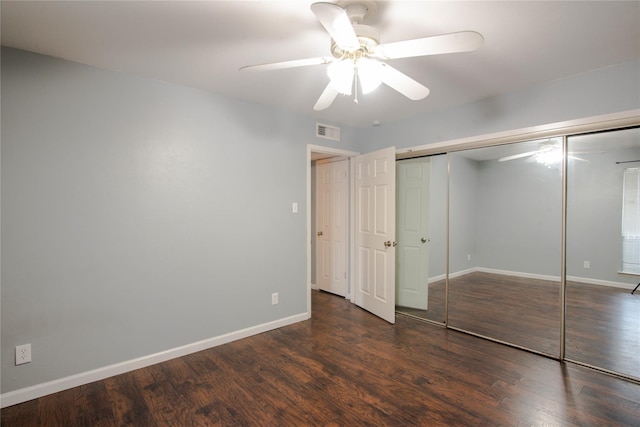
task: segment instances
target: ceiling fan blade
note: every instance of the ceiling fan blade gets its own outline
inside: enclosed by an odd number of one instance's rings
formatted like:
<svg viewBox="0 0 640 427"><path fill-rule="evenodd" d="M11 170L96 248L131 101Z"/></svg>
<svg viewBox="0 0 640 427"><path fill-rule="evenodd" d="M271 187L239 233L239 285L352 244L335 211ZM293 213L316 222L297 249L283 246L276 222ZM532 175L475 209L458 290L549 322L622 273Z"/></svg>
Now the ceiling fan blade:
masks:
<svg viewBox="0 0 640 427"><path fill-rule="evenodd" d="M381 63L381 78L382 82L399 92L408 98L414 100L419 100L424 98L429 95L429 89L408 76L385 63Z"/></svg>
<svg viewBox="0 0 640 427"><path fill-rule="evenodd" d="M292 68L304 66L317 65L327 64L333 61L332 59L327 57L317 57L319 58L314 58L295 60L280 62L261 64L244 66L240 68L240 71L268 71L282 69Z"/></svg>
<svg viewBox="0 0 640 427"><path fill-rule="evenodd" d="M333 3L319 2L311 4L311 9L317 18L331 36L336 43L342 50L351 52L360 48L360 44L345 9Z"/></svg>
<svg viewBox="0 0 640 427"><path fill-rule="evenodd" d="M527 152L503 157L498 159L499 162L508 161L533 155L539 152L537 151L529 151L531 152Z"/></svg>
<svg viewBox="0 0 640 427"><path fill-rule="evenodd" d="M323 110L329 107L337 96L338 92L336 91L331 83L329 83L320 96L313 108L316 112L317 111Z"/></svg>
<svg viewBox="0 0 640 427"><path fill-rule="evenodd" d="M483 43L484 39L482 35L473 31L465 31L455 33L410 40L378 45L375 49L374 56L384 59L391 59L442 54L473 51L479 48Z"/></svg>

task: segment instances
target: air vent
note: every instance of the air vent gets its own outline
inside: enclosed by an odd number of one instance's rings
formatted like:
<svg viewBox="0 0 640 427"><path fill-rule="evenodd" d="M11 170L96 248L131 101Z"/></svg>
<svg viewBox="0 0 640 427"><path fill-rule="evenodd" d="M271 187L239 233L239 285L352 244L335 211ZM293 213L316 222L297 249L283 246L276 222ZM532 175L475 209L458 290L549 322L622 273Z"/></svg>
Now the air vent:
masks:
<svg viewBox="0 0 640 427"><path fill-rule="evenodd" d="M340 141L340 128L323 124L317 123L316 126L316 136L322 138L328 139L336 141Z"/></svg>

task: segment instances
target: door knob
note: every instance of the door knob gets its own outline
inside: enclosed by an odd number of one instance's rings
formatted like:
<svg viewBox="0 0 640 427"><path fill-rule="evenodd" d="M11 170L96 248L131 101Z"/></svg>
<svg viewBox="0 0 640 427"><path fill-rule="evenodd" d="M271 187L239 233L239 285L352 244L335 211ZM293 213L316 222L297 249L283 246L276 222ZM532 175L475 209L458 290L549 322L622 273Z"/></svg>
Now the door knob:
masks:
<svg viewBox="0 0 640 427"><path fill-rule="evenodd" d="M392 246L395 247L397 246L397 242L386 241L385 243L384 241L384 246L387 247L387 248Z"/></svg>
<svg viewBox="0 0 640 427"><path fill-rule="evenodd" d="M323 232L322 231L318 231L320 232L317 232L317 236L323 236Z"/></svg>
<svg viewBox="0 0 640 427"><path fill-rule="evenodd" d="M422 237L421 240L422 243L427 243L425 242L430 241L430 239L425 238L427 237Z"/></svg>

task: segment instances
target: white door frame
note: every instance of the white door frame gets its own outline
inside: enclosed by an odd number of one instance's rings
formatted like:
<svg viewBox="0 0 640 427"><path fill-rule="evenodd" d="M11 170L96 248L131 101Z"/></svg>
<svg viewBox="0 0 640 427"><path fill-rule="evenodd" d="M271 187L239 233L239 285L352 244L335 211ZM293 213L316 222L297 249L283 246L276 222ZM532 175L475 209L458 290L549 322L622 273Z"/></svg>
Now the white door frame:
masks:
<svg viewBox="0 0 640 427"><path fill-rule="evenodd" d="M307 169L307 195L306 199L307 225L307 302L307 314L309 319L311 316L311 251L311 232L312 228L311 223L311 163L312 153L324 154L339 157L349 158L349 165L350 177L349 186L351 194L353 194L353 188L355 184L353 178L353 173L354 157L361 153L357 152L311 144L307 144L307 157L306 161ZM348 296L353 303L353 294L352 290L353 276L354 272L352 267L353 253L353 245L349 244L348 280ZM353 201L351 195L349 198L349 236L350 242L353 242L353 221L354 221L352 205Z"/></svg>

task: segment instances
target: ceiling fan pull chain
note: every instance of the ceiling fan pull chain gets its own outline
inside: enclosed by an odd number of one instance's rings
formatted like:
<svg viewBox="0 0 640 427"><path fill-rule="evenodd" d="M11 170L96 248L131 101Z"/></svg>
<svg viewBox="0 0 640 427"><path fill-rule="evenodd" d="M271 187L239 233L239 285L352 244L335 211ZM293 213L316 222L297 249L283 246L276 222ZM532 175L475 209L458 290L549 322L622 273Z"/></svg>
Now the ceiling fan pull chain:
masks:
<svg viewBox="0 0 640 427"><path fill-rule="evenodd" d="M355 93L354 102L356 104L358 104L358 81L359 79L358 74L358 70L357 65L356 67L354 63L354 86L355 84L354 93Z"/></svg>

